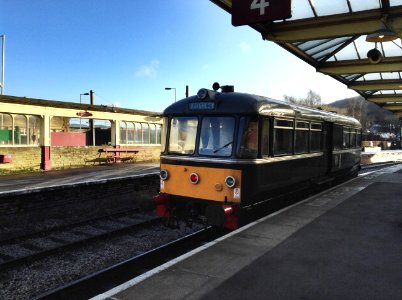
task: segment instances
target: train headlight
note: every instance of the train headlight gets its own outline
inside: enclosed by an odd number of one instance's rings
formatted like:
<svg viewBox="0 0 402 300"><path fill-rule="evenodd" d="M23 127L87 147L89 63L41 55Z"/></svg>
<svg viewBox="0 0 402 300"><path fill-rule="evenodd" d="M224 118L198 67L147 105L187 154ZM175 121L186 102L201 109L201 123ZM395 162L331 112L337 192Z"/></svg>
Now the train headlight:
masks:
<svg viewBox="0 0 402 300"><path fill-rule="evenodd" d="M197 96L199 100L200 99L202 100L206 98L208 94L208 90L206 89L201 89L197 92Z"/></svg>
<svg viewBox="0 0 402 300"><path fill-rule="evenodd" d="M234 188L236 184L236 181L234 177L232 176L227 176L225 179L225 184L230 188Z"/></svg>
<svg viewBox="0 0 402 300"><path fill-rule="evenodd" d="M193 184L197 184L199 181L199 175L196 173L191 173L189 178L191 183Z"/></svg>
<svg viewBox="0 0 402 300"><path fill-rule="evenodd" d="M164 169L160 171L160 178L165 181L166 180L167 180L169 175L167 170Z"/></svg>

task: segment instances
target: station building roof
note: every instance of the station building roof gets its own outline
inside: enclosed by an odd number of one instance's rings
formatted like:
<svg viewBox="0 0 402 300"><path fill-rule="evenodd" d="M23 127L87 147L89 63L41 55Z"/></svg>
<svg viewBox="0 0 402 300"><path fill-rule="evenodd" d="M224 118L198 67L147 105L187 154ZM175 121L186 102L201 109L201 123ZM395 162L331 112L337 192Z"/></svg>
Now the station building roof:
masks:
<svg viewBox="0 0 402 300"><path fill-rule="evenodd" d="M73 110L78 110L93 111L107 113L115 113L126 114L139 115L153 117L159 117L161 113L141 110L131 109L112 106L83 104L79 103L50 100L21 97L2 95L0 95L0 103L7 104L17 104L31 106L47 107L60 109Z"/></svg>
<svg viewBox="0 0 402 300"><path fill-rule="evenodd" d="M319 72L330 76L354 90L367 100L377 104L399 116L402 117L402 0L291 0L291 18L281 20L252 22L249 26L260 33L264 40L272 41L311 65ZM232 15L233 24L233 3L240 0L209 0L217 5ZM368 52L376 47L379 52L375 52L368 57ZM267 1L274 6L278 1ZM381 38L380 32L386 32L385 37ZM256 2L249 0L250 4Z"/></svg>

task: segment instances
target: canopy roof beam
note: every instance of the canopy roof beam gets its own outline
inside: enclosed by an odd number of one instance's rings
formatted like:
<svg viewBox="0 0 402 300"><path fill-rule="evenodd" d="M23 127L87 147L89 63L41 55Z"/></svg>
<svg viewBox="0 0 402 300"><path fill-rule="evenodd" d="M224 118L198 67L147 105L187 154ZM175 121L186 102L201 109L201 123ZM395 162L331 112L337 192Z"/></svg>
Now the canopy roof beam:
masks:
<svg viewBox="0 0 402 300"><path fill-rule="evenodd" d="M291 22L287 22L264 24L264 26L251 26L260 31L264 39L276 42L293 42L307 40L316 40L340 37L346 36L363 35L368 34L377 30L382 26L382 11L379 9L367 11L334 15L296 20ZM387 15L387 27L395 31L400 31L402 27L402 7L392 9L392 14Z"/></svg>
<svg viewBox="0 0 402 300"><path fill-rule="evenodd" d="M368 59L356 60L349 60L334 62L327 62L321 65L316 71L321 72L327 74L350 74L365 73L394 72L398 72L402 70L402 56L397 57L384 58L381 64L374 64L370 63Z"/></svg>
<svg viewBox="0 0 402 300"><path fill-rule="evenodd" d="M354 90L368 91L369 90L399 90L402 85L402 80L398 80L393 79L389 80L379 80L361 81L355 82L352 84L348 85L348 87Z"/></svg>

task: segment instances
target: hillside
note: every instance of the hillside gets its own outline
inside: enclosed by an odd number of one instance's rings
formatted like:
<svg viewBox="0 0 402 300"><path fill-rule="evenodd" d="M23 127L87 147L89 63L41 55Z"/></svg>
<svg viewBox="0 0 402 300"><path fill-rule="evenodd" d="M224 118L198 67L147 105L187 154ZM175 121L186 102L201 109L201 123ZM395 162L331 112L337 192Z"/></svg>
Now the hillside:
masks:
<svg viewBox="0 0 402 300"><path fill-rule="evenodd" d="M373 103L365 100L361 97L352 97L354 98L349 98L341 100L336 101L332 103L328 104L328 106L344 109L348 108L350 104L350 101L362 101L362 99L365 103L366 109L366 114L369 120L382 120L394 117L392 112L389 111L382 108L376 104Z"/></svg>

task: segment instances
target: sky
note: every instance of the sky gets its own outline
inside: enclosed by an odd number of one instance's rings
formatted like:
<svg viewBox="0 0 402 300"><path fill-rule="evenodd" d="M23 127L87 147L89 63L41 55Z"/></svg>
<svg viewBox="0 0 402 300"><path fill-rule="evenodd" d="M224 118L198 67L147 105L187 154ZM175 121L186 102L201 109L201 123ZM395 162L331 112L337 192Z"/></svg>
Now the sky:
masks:
<svg viewBox="0 0 402 300"><path fill-rule="evenodd" d="M166 87L176 88L176 100L184 98L187 84L192 96L201 88L211 88L214 81L223 85L234 85L235 91L256 94L282 100L285 95L301 98L306 96L310 89L319 94L324 104L345 98L357 96L355 92L328 76L317 73L315 69L272 42L263 41L260 34L247 26L232 27L230 15L208 0L156 0L150 1L124 0L0 0L0 35L5 34L5 61L4 94L8 95L80 103L80 95L93 90L95 94L94 103L99 104L159 112L175 101L174 90L165 90ZM89 96L82 95L82 103L89 103Z"/></svg>

